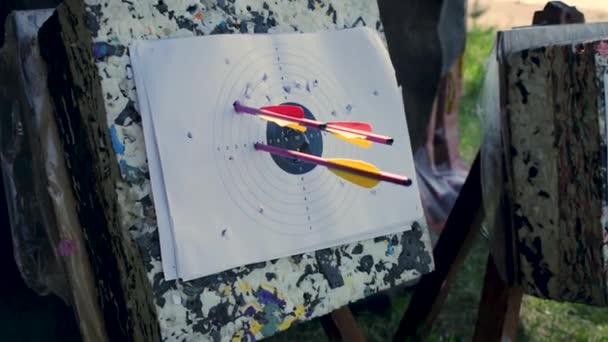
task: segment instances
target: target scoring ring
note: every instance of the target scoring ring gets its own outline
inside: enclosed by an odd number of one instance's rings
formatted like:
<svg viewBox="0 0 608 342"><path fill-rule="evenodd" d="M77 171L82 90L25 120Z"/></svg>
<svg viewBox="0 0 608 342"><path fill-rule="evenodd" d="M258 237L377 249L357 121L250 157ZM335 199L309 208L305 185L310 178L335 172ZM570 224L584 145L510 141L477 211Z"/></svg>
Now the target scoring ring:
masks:
<svg viewBox="0 0 608 342"><path fill-rule="evenodd" d="M305 132L301 132L287 127L282 127L273 122L268 122L266 129L266 140L267 144L284 149L301 152L317 156L322 156L323 148L323 137L320 131L310 129ZM308 173L314 169L317 165L310 163L306 163L296 159L283 157L284 156L270 155L277 166L287 173L295 175L302 175ZM286 102L281 104L301 107L305 114L305 118L312 120L316 120L314 114L307 108L299 103L291 102Z"/></svg>
<svg viewBox="0 0 608 342"><path fill-rule="evenodd" d="M227 193L233 201L236 207L261 226L283 235L300 235L318 232L348 213L360 192L322 167L313 167L299 174L287 172L278 165L270 154L255 151L252 145L256 142L264 142L271 145L276 144L268 135L270 123L246 114L236 114L231 106L235 99L253 106L261 106L284 103L295 103L305 107L305 113L322 122L348 118L348 105L339 100L346 99L344 89L329 75L317 75L315 66L318 60L281 47L282 60L278 57L271 70L264 70L255 67L256 61L263 61L274 56L258 54L253 49L235 65L231 65L231 70L220 87L220 93L215 104L213 123L213 137L215 162ZM323 144L324 133L309 128L310 140L320 142L319 146L308 153L318 155L349 157L354 155L354 147L344 142Z"/></svg>

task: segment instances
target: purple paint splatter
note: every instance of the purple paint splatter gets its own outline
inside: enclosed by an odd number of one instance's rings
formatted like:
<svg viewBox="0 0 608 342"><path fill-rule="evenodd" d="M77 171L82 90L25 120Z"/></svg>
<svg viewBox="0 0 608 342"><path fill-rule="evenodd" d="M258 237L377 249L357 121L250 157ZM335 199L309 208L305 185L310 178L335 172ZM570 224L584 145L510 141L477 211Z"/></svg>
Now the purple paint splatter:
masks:
<svg viewBox="0 0 608 342"><path fill-rule="evenodd" d="M259 302L264 305L271 304L275 304L281 306L285 306L286 302L277 297L275 294L269 291L262 288L261 287L258 291L257 296Z"/></svg>
<svg viewBox="0 0 608 342"><path fill-rule="evenodd" d="M73 240L68 239L64 239L62 240L61 240L58 247L58 251L59 255L63 257L67 257L73 255L75 251L76 247L76 246Z"/></svg>
<svg viewBox="0 0 608 342"><path fill-rule="evenodd" d="M253 316L256 312L255 308L253 306L249 306L245 311L244 314L247 316Z"/></svg>

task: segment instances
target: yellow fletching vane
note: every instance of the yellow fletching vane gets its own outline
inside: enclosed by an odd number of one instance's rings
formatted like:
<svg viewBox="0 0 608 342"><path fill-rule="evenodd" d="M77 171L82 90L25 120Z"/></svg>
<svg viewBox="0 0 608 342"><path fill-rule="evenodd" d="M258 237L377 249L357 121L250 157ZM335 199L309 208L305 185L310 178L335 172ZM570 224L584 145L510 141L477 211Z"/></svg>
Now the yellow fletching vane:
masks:
<svg viewBox="0 0 608 342"><path fill-rule="evenodd" d="M367 137L353 133L346 132L336 131L330 128L326 128L326 132L327 131L333 134L337 137L341 139L364 148L368 148L372 145L371 141L364 139Z"/></svg>
<svg viewBox="0 0 608 342"><path fill-rule="evenodd" d="M328 166L329 170L338 176L350 182L363 187L368 188L372 188L376 186L381 180L371 178L341 170L332 168ZM381 171L374 165L363 161L358 160L344 159L330 159L331 162L337 164L366 171L371 173L380 174Z"/></svg>
<svg viewBox="0 0 608 342"><path fill-rule="evenodd" d="M301 125L285 120L279 119L274 117L263 115L257 115L261 118L265 119L265 120L273 122L278 125L282 127L286 127L302 132L306 132L307 128Z"/></svg>

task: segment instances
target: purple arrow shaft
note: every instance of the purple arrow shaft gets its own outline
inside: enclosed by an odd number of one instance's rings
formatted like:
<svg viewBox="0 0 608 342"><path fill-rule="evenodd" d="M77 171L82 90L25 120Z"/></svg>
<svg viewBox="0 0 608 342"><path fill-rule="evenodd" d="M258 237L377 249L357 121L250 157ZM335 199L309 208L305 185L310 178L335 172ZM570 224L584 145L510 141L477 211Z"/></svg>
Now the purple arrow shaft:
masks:
<svg viewBox="0 0 608 342"><path fill-rule="evenodd" d="M411 180L404 176L386 172L382 172L376 173L336 163L330 160L320 157L300 152L280 148L259 143L254 144L256 150L264 151L269 153L310 163L355 174L366 177L405 186L411 185Z"/></svg>

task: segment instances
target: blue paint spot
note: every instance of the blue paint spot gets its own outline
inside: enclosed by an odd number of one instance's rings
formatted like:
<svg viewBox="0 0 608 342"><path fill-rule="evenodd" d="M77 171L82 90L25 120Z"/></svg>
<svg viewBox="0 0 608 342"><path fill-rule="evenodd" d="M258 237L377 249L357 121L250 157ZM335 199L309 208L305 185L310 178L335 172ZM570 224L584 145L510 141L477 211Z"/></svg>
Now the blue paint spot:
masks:
<svg viewBox="0 0 608 342"><path fill-rule="evenodd" d="M264 315L265 323L261 331L262 335L267 336L274 334L278 330L278 326L281 322L275 313L278 311L280 312L280 308L274 303L268 303L264 308Z"/></svg>
<svg viewBox="0 0 608 342"><path fill-rule="evenodd" d="M394 247L392 241L393 240L388 240L388 243L386 252L386 256L390 256L394 254Z"/></svg>
<svg viewBox="0 0 608 342"><path fill-rule="evenodd" d="M284 84L283 89L287 94L290 94L291 93L291 89L292 89L290 85L285 85Z"/></svg>
<svg viewBox="0 0 608 342"><path fill-rule="evenodd" d="M99 59L107 55L108 53L109 48L109 44L105 43L96 43L94 46L94 52L95 58Z"/></svg>
<svg viewBox="0 0 608 342"><path fill-rule="evenodd" d="M313 313L313 309L311 308L309 308L306 313L305 316L306 318L310 318L310 317Z"/></svg>
<svg viewBox="0 0 608 342"><path fill-rule="evenodd" d="M269 291L262 288L260 288L257 293L257 297L259 302L264 305L273 304L280 306L285 306L286 302L277 297L275 294Z"/></svg>
<svg viewBox="0 0 608 342"><path fill-rule="evenodd" d="M110 129L111 142L116 153L120 154L118 155L123 155L125 151L125 147L118 137L117 131L115 126L113 124Z"/></svg>
<svg viewBox="0 0 608 342"><path fill-rule="evenodd" d="M119 161L120 172L124 180L137 184L139 184L148 177L149 177L146 172L139 168L134 167L130 165L128 165L126 160L123 159Z"/></svg>
<svg viewBox="0 0 608 342"><path fill-rule="evenodd" d="M107 56L123 56L126 50L124 46L118 45L114 45L104 42L101 42L93 44L93 51L95 58L99 60Z"/></svg>
<svg viewBox="0 0 608 342"><path fill-rule="evenodd" d="M351 104L348 104L346 107L346 111L349 115L351 113L353 108Z"/></svg>
<svg viewBox="0 0 608 342"><path fill-rule="evenodd" d="M227 21L222 21L216 26L212 33L227 33L230 31L226 22Z"/></svg>

